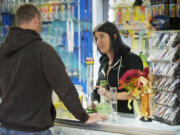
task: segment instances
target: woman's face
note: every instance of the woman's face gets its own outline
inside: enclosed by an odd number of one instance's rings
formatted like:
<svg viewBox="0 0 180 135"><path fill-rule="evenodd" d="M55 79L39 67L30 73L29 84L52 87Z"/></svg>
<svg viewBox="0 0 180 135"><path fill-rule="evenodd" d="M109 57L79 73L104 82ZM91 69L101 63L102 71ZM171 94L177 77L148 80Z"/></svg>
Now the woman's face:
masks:
<svg viewBox="0 0 180 135"><path fill-rule="evenodd" d="M110 38L108 34L104 32L95 32L95 40L99 49L101 52L101 53L105 54L110 53Z"/></svg>

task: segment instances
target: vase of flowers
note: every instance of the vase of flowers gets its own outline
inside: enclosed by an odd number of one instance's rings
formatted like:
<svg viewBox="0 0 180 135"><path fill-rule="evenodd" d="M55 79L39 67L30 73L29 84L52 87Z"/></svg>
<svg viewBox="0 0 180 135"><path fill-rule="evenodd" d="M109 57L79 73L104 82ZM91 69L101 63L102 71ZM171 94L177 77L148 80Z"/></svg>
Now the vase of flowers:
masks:
<svg viewBox="0 0 180 135"><path fill-rule="evenodd" d="M124 87L128 92L129 97L128 102L128 108L131 109L132 109L131 102L133 102L133 106L135 117L141 117L141 120L146 121L151 121L150 114L150 101L151 85L149 77L149 68L146 68L142 71L141 71L137 69L133 69L129 70L123 74L123 75L120 79L119 83L120 85L119 90L123 89Z"/></svg>

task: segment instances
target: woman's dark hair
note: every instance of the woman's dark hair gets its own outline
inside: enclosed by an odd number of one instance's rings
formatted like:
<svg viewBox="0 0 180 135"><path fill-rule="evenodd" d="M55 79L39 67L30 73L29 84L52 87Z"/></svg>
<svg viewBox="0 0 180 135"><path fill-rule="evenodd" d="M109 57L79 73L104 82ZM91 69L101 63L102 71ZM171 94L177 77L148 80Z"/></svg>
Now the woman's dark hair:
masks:
<svg viewBox="0 0 180 135"><path fill-rule="evenodd" d="M93 32L94 42L96 42L95 39L95 32L104 32L108 34L110 38L110 48L114 55L114 58L117 58L120 54L120 52L123 47L123 43L120 36L119 31L115 25L115 24L112 23L108 21L105 22L96 26ZM99 49L98 49L101 54L102 54ZM116 38L113 36L116 35Z"/></svg>

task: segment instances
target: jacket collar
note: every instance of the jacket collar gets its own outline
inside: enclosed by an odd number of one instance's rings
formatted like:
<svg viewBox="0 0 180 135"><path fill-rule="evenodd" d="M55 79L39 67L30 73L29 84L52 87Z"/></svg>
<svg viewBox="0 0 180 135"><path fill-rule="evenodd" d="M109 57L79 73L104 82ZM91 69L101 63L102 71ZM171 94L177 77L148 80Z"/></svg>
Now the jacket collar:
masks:
<svg viewBox="0 0 180 135"><path fill-rule="evenodd" d="M100 63L106 71L107 67L108 68L109 59L107 55L102 55L100 59ZM120 58L121 56L117 58L116 57L115 61L111 67L112 68L116 67L119 63L120 62Z"/></svg>

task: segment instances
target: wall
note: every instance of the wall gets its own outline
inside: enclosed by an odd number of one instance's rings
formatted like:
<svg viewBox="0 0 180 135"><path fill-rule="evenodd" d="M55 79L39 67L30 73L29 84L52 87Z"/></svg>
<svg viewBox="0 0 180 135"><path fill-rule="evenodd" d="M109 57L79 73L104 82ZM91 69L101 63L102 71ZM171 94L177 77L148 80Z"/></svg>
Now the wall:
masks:
<svg viewBox="0 0 180 135"><path fill-rule="evenodd" d="M93 0L92 3L93 1L93 7L92 5L93 9L93 30L98 24L103 22L103 0ZM99 59L100 55L97 49L97 47L93 42L93 56L95 61L94 68L94 84L95 86L98 75L99 63Z"/></svg>

